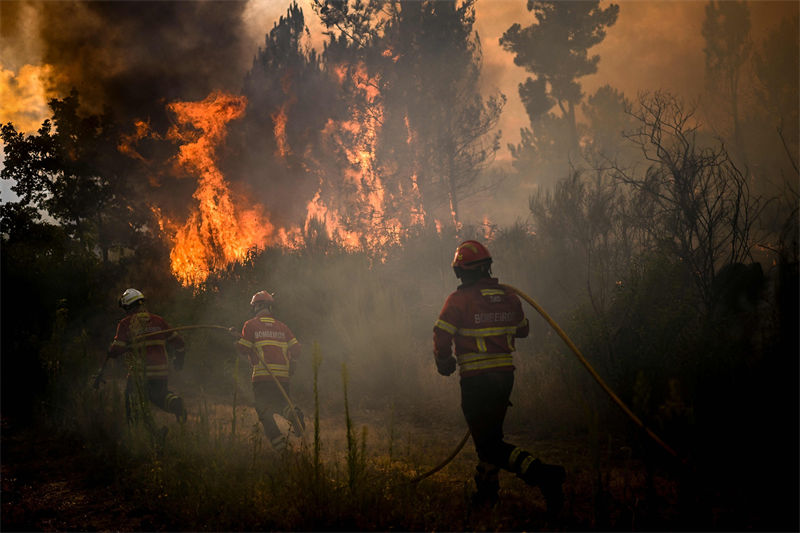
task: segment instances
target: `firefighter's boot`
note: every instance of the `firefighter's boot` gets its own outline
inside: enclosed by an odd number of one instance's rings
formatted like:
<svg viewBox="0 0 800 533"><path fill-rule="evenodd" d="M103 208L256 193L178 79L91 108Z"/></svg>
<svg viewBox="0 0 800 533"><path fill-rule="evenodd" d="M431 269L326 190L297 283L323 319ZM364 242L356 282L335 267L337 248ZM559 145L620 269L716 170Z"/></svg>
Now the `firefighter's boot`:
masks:
<svg viewBox="0 0 800 533"><path fill-rule="evenodd" d="M497 504L499 497L499 468L491 463L481 462L476 466L476 473L474 478L476 485L476 491L471 498L471 503L474 508L481 509L490 509Z"/></svg>
<svg viewBox="0 0 800 533"><path fill-rule="evenodd" d="M563 506L564 498L562 486L565 479L565 470L562 466L546 464L532 457L529 452L516 448L512 452L509 458L509 469L529 485L539 487L546 502L548 519L555 519Z"/></svg>
<svg viewBox="0 0 800 533"><path fill-rule="evenodd" d="M548 518L553 519L557 516L563 506L564 501L564 497L562 485L565 479L565 469L559 465L552 465L543 463L539 459L535 459L529 466L526 472L520 475L522 479L532 486L539 486L547 506L547 512Z"/></svg>
<svg viewBox="0 0 800 533"><path fill-rule="evenodd" d="M291 407L287 405L282 413L283 417L289 421L293 432L298 436L302 436L306 427L304 414L299 407L295 406L293 413Z"/></svg>
<svg viewBox="0 0 800 533"><path fill-rule="evenodd" d="M183 399L179 396L172 393L168 393L167 398L167 403L168 411L175 415L178 422L186 422L188 415L187 411L184 404Z"/></svg>
<svg viewBox="0 0 800 533"><path fill-rule="evenodd" d="M277 452L281 453L287 450L287 441L286 436L281 434L276 437L271 439L270 442L273 449Z"/></svg>

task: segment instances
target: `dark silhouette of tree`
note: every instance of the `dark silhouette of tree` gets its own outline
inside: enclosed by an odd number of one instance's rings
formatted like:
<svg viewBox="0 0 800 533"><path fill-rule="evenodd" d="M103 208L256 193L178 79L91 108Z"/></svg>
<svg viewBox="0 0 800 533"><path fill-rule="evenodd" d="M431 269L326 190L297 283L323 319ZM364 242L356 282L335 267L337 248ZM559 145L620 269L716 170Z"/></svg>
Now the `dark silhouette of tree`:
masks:
<svg viewBox="0 0 800 533"><path fill-rule="evenodd" d="M589 56L587 51L605 38L607 28L615 23L620 9L615 3L601 9L599 1L572 1L568 2L529 0L526 8L534 14L537 22L525 27L518 23L513 24L501 37L500 43L505 50L514 54L514 63L535 75L535 79L529 78L519 86L520 96L530 119L533 133L523 133L523 143L511 151L517 158L524 157L522 153L530 149L540 152L545 149L536 142L562 142L567 144L562 150L568 154L577 155L579 139L575 112L583 96L578 78L597 72L599 55ZM567 133L565 140L537 131L544 128ZM559 108L557 117L550 111L555 107Z"/></svg>
<svg viewBox="0 0 800 533"><path fill-rule="evenodd" d="M604 85L591 95L582 106L583 113L587 120L585 138L587 156L591 157L600 163L604 161L633 160L633 155L629 149L623 135L625 131L631 130L635 124L628 112L631 107L631 103L622 92L608 85Z"/></svg>
<svg viewBox="0 0 800 533"><path fill-rule="evenodd" d="M385 9L392 9L391 4L380 0L355 0L351 2L347 0L313 0L312 6L323 24L329 30L325 32L333 41L337 39L336 32L343 41L361 49L369 48L380 36L383 32L383 25L386 21L382 14Z"/></svg>
<svg viewBox="0 0 800 533"><path fill-rule="evenodd" d="M10 123L2 127L5 157L1 177L15 182L10 188L20 197L18 201L2 205L4 233L19 230L22 219L27 224L36 223L46 216L60 226L68 237L76 240L87 253L99 252L104 262L108 261L111 248L131 246L139 239L138 231L147 221L146 205L136 193L124 172L131 164L130 160L119 152L118 145L120 132L109 112L99 115L80 115L78 93L74 90L68 97L50 100L53 118L44 122L36 135L25 136Z"/></svg>
<svg viewBox="0 0 800 533"><path fill-rule="evenodd" d="M639 149L648 166L643 176L621 168L616 169L617 178L641 193L641 205L651 201L651 207L645 211L647 219L642 221L656 243L684 263L692 274L702 299L708 309L713 308L714 298L712 287L716 273L725 265L751 259L751 250L755 243L756 221L764 207L764 200L750 192L749 182L732 160L722 144L704 146L698 139L698 125L692 109L687 109L681 101L668 93L641 94L637 106L631 110L631 115L638 123L638 127L625 136Z"/></svg>
<svg viewBox="0 0 800 533"><path fill-rule="evenodd" d="M782 21L775 31L770 33L761 46L754 53L755 73L759 82L756 93L767 111L771 127L778 133L782 145L794 171L795 181L800 175L798 168L798 148L800 148L800 117L798 111L800 106L799 83L797 72L800 61L800 20L796 17Z"/></svg>
<svg viewBox="0 0 800 533"><path fill-rule="evenodd" d="M705 40L705 49L707 80L715 99L722 95L729 105L728 112L733 124L733 135L737 149L744 157L745 149L742 137L740 104L741 96L741 77L752 52L750 12L745 1L727 0L723 2L710 1L705 10L706 16L703 23L702 34Z"/></svg>
<svg viewBox="0 0 800 533"><path fill-rule="evenodd" d="M243 93L248 100L246 115L231 127L224 170L232 176L239 177L251 187L259 201L287 223L294 222L316 190L318 180L310 172L308 160L321 141L321 133L329 119L343 113L336 85L324 70L318 53L310 48L308 31L302 9L294 1L265 37L264 46L258 50L250 70L244 78Z"/></svg>

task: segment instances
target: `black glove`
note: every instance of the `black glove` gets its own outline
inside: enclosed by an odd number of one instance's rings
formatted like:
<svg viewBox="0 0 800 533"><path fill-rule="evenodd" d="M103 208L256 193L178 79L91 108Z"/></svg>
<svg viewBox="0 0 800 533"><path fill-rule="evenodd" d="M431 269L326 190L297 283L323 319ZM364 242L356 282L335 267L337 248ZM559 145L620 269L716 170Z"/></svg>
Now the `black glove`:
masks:
<svg viewBox="0 0 800 533"><path fill-rule="evenodd" d="M185 352L184 350L176 350L174 355L173 362L173 366L175 370L180 371L182 370L184 364Z"/></svg>
<svg viewBox="0 0 800 533"><path fill-rule="evenodd" d="M455 371L456 367L456 359L451 356L444 358L435 358L437 369L440 374L444 376L449 376Z"/></svg>

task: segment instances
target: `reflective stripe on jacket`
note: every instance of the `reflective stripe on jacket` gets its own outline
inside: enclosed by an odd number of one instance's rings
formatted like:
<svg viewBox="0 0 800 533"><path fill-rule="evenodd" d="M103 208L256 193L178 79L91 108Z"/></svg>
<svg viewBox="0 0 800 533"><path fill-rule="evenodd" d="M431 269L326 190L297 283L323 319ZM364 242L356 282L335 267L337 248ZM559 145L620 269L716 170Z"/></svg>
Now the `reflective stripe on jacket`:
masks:
<svg viewBox="0 0 800 533"><path fill-rule="evenodd" d="M434 326L434 355L438 358L450 357L453 344L462 377L493 371L513 371L514 367L511 354L515 349L515 338L527 337L529 330L529 325L524 315L520 301L517 295L500 287L497 278L484 278L469 286L462 285L448 297Z"/></svg>
<svg viewBox="0 0 800 533"><path fill-rule="evenodd" d="M244 323L241 336L236 345L240 353L247 355L253 368L251 377L252 381L259 381L272 380L271 373L280 381L285 382L290 379L291 361L300 356L300 345L289 328L283 323L271 316L267 310L262 310L252 319Z"/></svg>
<svg viewBox="0 0 800 533"><path fill-rule="evenodd" d="M171 328L162 317L146 311L141 311L127 316L118 323L115 337L108 349L109 356L114 358L127 353L133 357L133 362L138 364L138 358L144 356L141 360L146 379L167 379L168 375L167 345L179 350L184 348L184 342L181 336L176 332L151 335L143 338L137 339L139 335L155 333Z"/></svg>

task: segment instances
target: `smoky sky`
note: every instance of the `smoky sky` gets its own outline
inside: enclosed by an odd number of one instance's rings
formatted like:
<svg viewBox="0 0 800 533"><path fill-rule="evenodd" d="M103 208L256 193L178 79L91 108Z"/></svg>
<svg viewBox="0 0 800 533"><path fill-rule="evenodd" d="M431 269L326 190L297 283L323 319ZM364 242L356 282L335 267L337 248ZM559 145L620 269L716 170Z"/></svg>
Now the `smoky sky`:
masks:
<svg viewBox="0 0 800 533"><path fill-rule="evenodd" d="M77 88L84 104L90 107L110 106L123 119L134 118L151 119L156 127L164 117L166 103L176 100L200 100L216 89L238 91L247 65L243 62L247 56L243 39L242 14L247 2L232 1L218 2L123 1L105 2L86 2L45 2L37 5L41 61L54 65L63 74L69 86L60 89Z"/></svg>

